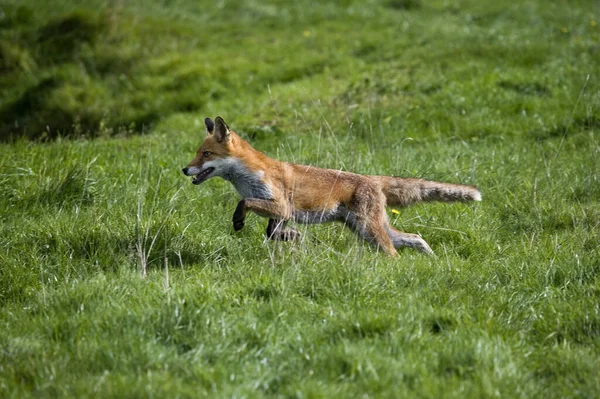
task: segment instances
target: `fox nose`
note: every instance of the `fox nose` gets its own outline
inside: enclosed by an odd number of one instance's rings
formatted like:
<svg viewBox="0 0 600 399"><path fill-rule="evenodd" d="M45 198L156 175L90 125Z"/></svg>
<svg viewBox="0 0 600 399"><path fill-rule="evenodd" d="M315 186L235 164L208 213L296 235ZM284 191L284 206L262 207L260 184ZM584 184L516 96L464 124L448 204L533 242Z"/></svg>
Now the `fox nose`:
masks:
<svg viewBox="0 0 600 399"><path fill-rule="evenodd" d="M186 167L187 168L183 168L182 171L186 176L187 174L188 168Z"/></svg>

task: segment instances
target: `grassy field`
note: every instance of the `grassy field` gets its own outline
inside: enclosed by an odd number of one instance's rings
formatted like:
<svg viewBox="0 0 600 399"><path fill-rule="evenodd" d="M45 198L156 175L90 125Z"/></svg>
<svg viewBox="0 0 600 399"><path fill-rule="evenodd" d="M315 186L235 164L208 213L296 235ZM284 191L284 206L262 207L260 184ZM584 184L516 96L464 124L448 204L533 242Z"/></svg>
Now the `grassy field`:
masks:
<svg viewBox="0 0 600 399"><path fill-rule="evenodd" d="M0 397L301 397L594 398L600 394L600 5L594 0L462 1L412 0L316 2L304 1L129 1L3 0L0 4L0 226ZM479 204L425 204L389 213L394 227L422 235L436 253L434 258L406 249L394 260L368 246L338 224L302 227L303 241L288 243L264 241L265 220L251 214L243 231L234 234L230 219L238 199L231 185L215 179L197 187L180 173L204 137L203 118L218 115L258 148L279 159L372 174L390 174L478 185L484 197Z"/></svg>

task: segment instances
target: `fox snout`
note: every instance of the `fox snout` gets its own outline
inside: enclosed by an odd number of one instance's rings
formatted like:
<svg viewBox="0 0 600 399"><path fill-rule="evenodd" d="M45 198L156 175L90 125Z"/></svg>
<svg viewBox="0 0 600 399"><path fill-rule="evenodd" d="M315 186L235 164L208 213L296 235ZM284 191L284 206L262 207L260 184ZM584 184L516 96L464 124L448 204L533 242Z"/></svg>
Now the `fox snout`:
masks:
<svg viewBox="0 0 600 399"><path fill-rule="evenodd" d="M182 169L183 174L187 176L194 176L202 172L202 171L207 169L207 168L192 166L187 166ZM211 168L209 169L213 169L215 168Z"/></svg>
<svg viewBox="0 0 600 399"><path fill-rule="evenodd" d="M201 167L191 166L193 167L187 166L182 169L183 174L187 176L194 176L198 174L202 171L203 168Z"/></svg>

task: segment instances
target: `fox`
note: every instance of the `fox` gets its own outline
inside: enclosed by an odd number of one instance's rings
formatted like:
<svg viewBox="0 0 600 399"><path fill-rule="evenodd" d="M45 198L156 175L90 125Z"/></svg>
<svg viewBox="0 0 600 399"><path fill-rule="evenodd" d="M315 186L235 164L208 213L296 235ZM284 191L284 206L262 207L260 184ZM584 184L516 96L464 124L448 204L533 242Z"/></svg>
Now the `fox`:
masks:
<svg viewBox="0 0 600 399"><path fill-rule="evenodd" d="M295 164L274 159L255 149L230 128L221 116L214 119L205 118L206 136L194 158L182 171L184 175L193 177L192 184L199 185L217 176L230 182L241 197L233 214L232 221L235 232L243 229L248 212L252 212L261 217L268 218L266 233L268 239L285 241L298 239L301 233L287 223L313 224L336 221L343 223L366 241L392 257L398 256L397 248L412 248L433 256L433 249L418 235L400 231L391 226L386 211L386 206L405 207L423 201L463 202L472 201L481 201L481 193L476 186L445 183L416 178L364 175L340 170L326 169L308 165Z"/></svg>

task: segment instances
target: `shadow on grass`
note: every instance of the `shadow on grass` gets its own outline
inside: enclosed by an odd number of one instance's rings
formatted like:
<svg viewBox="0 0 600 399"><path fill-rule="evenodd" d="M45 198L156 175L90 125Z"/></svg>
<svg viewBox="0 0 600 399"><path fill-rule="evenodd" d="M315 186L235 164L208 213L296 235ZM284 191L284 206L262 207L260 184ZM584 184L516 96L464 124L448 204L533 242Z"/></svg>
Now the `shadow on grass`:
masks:
<svg viewBox="0 0 600 399"><path fill-rule="evenodd" d="M551 90L545 86L537 82L527 83L519 83L508 81L502 81L497 84L500 88L511 91L523 95L531 95L543 97L551 95Z"/></svg>
<svg viewBox="0 0 600 399"><path fill-rule="evenodd" d="M540 141L565 137L581 132L598 131L600 130L600 116L592 115L593 116L578 117L574 118L571 123L567 123L560 125L546 131L542 131L540 130L532 132L534 138Z"/></svg>
<svg viewBox="0 0 600 399"><path fill-rule="evenodd" d="M451 331L455 326L455 320L447 316L434 316L429 318L425 321L425 325L427 328L427 330L433 334L441 334L445 332Z"/></svg>
<svg viewBox="0 0 600 399"><path fill-rule="evenodd" d="M341 340L351 340L351 341L371 338L385 335L397 329L398 322L395 317L387 315L372 315L367 314L363 315L357 315L345 320L341 320L332 325L326 334L333 343Z"/></svg>
<svg viewBox="0 0 600 399"><path fill-rule="evenodd" d="M92 44L100 35L104 34L108 27L108 19L101 14L81 10L77 10L59 19L50 22L38 30L36 37L36 41L39 46L40 58L52 63L68 61L72 60L79 48L85 44Z"/></svg>

